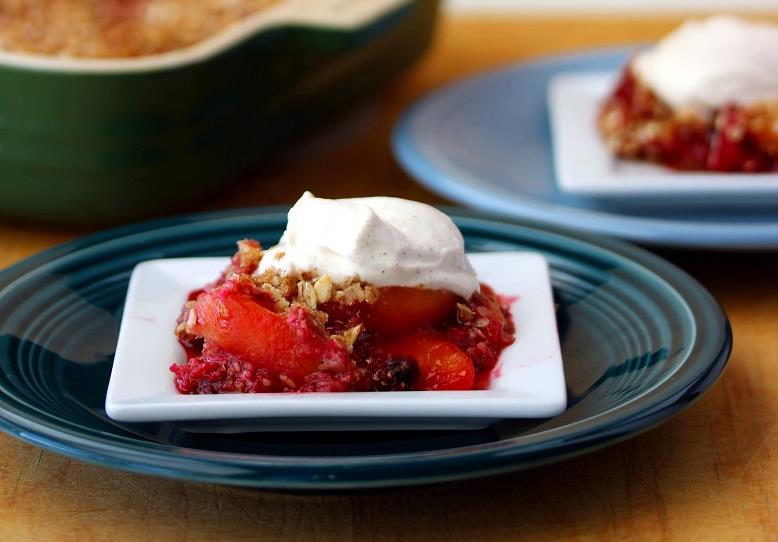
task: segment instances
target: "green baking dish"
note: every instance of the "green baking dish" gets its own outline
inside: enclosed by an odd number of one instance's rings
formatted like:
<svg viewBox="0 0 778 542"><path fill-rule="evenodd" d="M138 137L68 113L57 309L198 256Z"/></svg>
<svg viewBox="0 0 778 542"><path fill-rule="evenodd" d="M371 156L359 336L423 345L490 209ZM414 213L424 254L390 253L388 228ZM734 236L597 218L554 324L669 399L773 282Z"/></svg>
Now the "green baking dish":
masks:
<svg viewBox="0 0 778 542"><path fill-rule="evenodd" d="M432 36L439 0L375 0L370 2L333 0L284 0L191 47L159 55L127 59L71 59L0 52L0 215L78 223L120 222L177 209L208 194L260 160L292 136L394 76L422 53Z"/></svg>

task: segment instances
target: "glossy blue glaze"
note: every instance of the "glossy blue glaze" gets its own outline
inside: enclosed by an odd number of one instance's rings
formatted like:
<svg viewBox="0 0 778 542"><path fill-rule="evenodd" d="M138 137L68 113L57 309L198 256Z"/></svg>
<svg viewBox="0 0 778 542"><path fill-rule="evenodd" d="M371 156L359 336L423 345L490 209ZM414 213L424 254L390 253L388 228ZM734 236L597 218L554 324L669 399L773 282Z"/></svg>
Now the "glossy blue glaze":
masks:
<svg viewBox="0 0 778 542"><path fill-rule="evenodd" d="M767 206L734 209L712 208L687 211L671 205L666 208L610 203L563 193L557 188L553 165L546 92L549 79L559 72L618 70L635 50L619 49L548 58L535 62L515 65L467 79L433 93L410 108L397 124L393 140L396 157L404 168L421 183L438 193L470 207L595 233L611 235L643 243L671 246L741 249L778 248L778 210Z"/></svg>
<svg viewBox="0 0 778 542"><path fill-rule="evenodd" d="M502 222L464 211L449 210L465 237L468 251L529 250L543 253L551 265L570 406L563 414L549 420L507 420L481 431L350 433L276 433L225 435L189 434L173 423L121 424L106 418L103 406L129 276L134 264L153 258L231 254L235 240L251 236L268 245L278 240L286 221L285 209L269 208L166 219L105 232L56 247L0 272L0 429L23 440L78 459L125 470L183 479L267 488L330 490L428 483L496 473L556 461L622 439L660 423L700 396L723 371L732 343L727 319L713 298L689 276L659 258L623 243L585 238L529 223Z"/></svg>

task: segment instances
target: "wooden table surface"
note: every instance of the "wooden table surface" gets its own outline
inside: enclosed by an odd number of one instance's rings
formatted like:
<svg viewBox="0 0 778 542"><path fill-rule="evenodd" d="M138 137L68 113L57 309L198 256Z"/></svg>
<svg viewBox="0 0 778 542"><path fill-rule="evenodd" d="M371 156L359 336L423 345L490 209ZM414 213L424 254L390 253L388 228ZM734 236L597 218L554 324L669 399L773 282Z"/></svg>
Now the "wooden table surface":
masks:
<svg viewBox="0 0 778 542"><path fill-rule="evenodd" d="M348 495L307 496L289 495L166 480L105 469L46 452L6 436L0 436L0 540L144 540L152 534L160 540L211 540L219 538L354 540L581 539L665 539L778 540L778 283L778 258L773 254L733 254L660 252L701 280L719 299L731 318L735 336L734 351L726 374L702 400L664 425L633 439L586 456L531 471L437 486ZM470 73L525 58L577 48L655 39L676 25L678 19L660 18L533 18L445 18L433 47L425 59L371 101L360 105L326 129L320 130L207 206L228 207L293 201L305 188L326 197L383 194L434 202L441 201L413 182L396 167L387 144L391 127L400 111L421 94ZM4 265L85 231L7 222L0 224L0 265Z"/></svg>

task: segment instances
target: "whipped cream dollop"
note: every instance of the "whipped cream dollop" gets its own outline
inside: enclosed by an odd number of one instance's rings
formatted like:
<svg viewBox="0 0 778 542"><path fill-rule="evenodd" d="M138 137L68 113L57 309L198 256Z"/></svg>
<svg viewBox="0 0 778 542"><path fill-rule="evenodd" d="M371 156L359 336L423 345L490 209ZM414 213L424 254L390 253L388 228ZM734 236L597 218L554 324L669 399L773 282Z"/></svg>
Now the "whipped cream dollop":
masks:
<svg viewBox="0 0 778 542"><path fill-rule="evenodd" d="M675 108L689 107L704 112L728 103L744 105L778 98L778 26L753 22L730 16L716 16L707 19L687 21L652 48L636 56L632 65L635 75L661 98Z"/></svg>
<svg viewBox="0 0 778 542"><path fill-rule="evenodd" d="M397 198L379 197L344 199L323 199L306 192L289 211L287 227L278 245L266 250L257 273L273 270L281 274L295 274L305 272L318 276L328 275L336 284L356 279L379 286L402 286L449 290L467 299L480 288L476 274L464 252L464 242L461 233L448 216L429 205Z"/></svg>

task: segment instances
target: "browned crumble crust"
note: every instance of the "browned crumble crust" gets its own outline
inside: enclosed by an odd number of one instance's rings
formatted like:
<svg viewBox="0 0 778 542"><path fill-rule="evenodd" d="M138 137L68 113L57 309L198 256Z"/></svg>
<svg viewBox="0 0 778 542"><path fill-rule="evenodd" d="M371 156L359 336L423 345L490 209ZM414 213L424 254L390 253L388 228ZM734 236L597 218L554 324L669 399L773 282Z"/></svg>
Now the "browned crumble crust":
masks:
<svg viewBox="0 0 778 542"><path fill-rule="evenodd" d="M189 46L205 39L232 24L272 4L276 0L0 0L0 50L56 56L66 56L90 58L124 58L158 54Z"/></svg>

